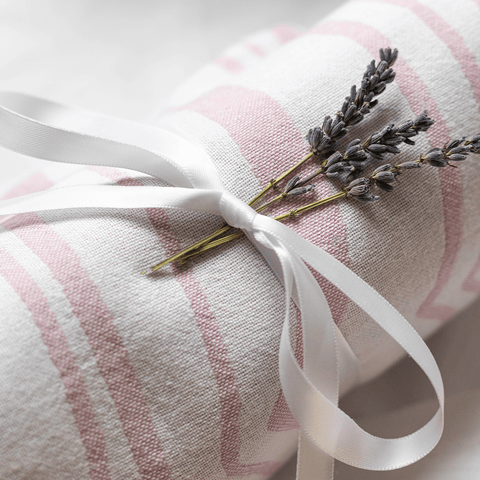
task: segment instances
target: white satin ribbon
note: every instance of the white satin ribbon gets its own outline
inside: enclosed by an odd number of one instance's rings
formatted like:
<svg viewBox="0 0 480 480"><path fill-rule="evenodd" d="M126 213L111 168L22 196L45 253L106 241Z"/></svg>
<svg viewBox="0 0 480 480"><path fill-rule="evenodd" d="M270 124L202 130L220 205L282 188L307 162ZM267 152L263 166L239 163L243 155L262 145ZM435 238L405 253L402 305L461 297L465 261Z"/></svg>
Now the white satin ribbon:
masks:
<svg viewBox="0 0 480 480"><path fill-rule="evenodd" d="M290 409L300 425L297 479L304 480L333 478L333 458L362 469L385 470L400 468L415 462L430 452L440 439L443 428L444 396L442 379L437 365L428 347L406 319L376 291L335 258L307 241L279 222L257 213L246 204L225 190L212 162L200 147L166 131L72 109L21 94L1 93L0 101L0 145L31 156L61 162L116 166L151 174L169 183L175 187L127 187L108 185L73 186L57 188L0 202L0 216L28 212L72 208L143 208L158 207L210 213L222 217L232 226L243 229L283 281L286 293L286 312L279 353L279 366L282 389ZM432 384L441 407L428 423L410 435L394 439L385 439L371 435L363 430L337 406L342 383L353 385L359 363L333 321L325 296L306 264L322 275L343 292L397 341L422 369ZM301 311L304 346L304 369L300 368L295 358L289 338L289 306L293 297Z"/></svg>

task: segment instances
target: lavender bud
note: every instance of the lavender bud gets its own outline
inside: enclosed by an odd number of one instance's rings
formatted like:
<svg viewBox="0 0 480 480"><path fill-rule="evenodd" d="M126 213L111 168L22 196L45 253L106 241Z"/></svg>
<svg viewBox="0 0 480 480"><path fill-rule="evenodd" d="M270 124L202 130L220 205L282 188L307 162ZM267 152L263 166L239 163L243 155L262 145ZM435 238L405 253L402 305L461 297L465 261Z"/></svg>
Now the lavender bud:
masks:
<svg viewBox="0 0 480 480"><path fill-rule="evenodd" d="M480 154L480 142L476 142L478 143L472 144L467 148L469 148L469 152L472 153L476 154Z"/></svg>
<svg viewBox="0 0 480 480"><path fill-rule="evenodd" d="M413 141L409 138L405 138L404 143L408 144L409 145L413 145L411 146L415 145L415 142Z"/></svg>
<svg viewBox="0 0 480 480"><path fill-rule="evenodd" d="M480 133L478 133L470 137L465 141L465 145L470 145L468 144L476 143L480 142Z"/></svg>
<svg viewBox="0 0 480 480"><path fill-rule="evenodd" d="M330 134L332 122L332 118L330 116L326 116L324 120L323 127L323 131L329 135Z"/></svg>
<svg viewBox="0 0 480 480"><path fill-rule="evenodd" d="M337 172L338 171L353 171L354 167L347 164L347 162L338 162L329 167L325 171L329 173Z"/></svg>
<svg viewBox="0 0 480 480"><path fill-rule="evenodd" d="M310 184L310 185L298 187L299 188L295 188L288 193L289 196L294 195L301 195L307 193L311 191L315 188L315 184Z"/></svg>
<svg viewBox="0 0 480 480"><path fill-rule="evenodd" d="M344 102L342 106L342 107L341 111L343 115L345 115L350 105L349 98L347 97Z"/></svg>
<svg viewBox="0 0 480 480"><path fill-rule="evenodd" d="M355 125L357 124L363 120L364 116L362 113L358 112L350 119L349 124L351 126Z"/></svg>
<svg viewBox="0 0 480 480"><path fill-rule="evenodd" d="M360 150L362 150L362 148L359 144L352 146L347 148L345 155L345 159L351 156L352 156Z"/></svg>
<svg viewBox="0 0 480 480"><path fill-rule="evenodd" d="M386 61L388 62L387 57L387 51L388 55L392 52L388 52L389 50L390 50L389 47L384 50L383 48L380 48L379 53L381 61Z"/></svg>
<svg viewBox="0 0 480 480"><path fill-rule="evenodd" d="M287 193L291 191L300 180L300 177L296 175L289 181L285 187L284 192Z"/></svg>
<svg viewBox="0 0 480 480"><path fill-rule="evenodd" d="M397 131L400 132L404 132L408 130L413 126L413 121L411 120L409 120L404 122L397 127ZM413 133L416 133L414 130Z"/></svg>
<svg viewBox="0 0 480 480"><path fill-rule="evenodd" d="M393 66L397 59L398 55L398 50L395 48L392 53L390 60L388 63L388 66L391 67Z"/></svg>
<svg viewBox="0 0 480 480"><path fill-rule="evenodd" d="M367 185L358 185L356 186L355 186L349 190L349 195L356 196L364 195L369 193L369 186Z"/></svg>
<svg viewBox="0 0 480 480"><path fill-rule="evenodd" d="M343 160L343 155L339 152L338 151L329 156L327 160L324 168L327 169L332 165Z"/></svg>
<svg viewBox="0 0 480 480"><path fill-rule="evenodd" d="M444 146L443 150L448 152L457 147L465 140L463 139L454 139L449 142ZM459 153L457 152L452 152L455 153Z"/></svg>
<svg viewBox="0 0 480 480"><path fill-rule="evenodd" d="M369 104L365 103L361 106L361 107L358 112L363 115L369 114L370 112L370 108Z"/></svg>
<svg viewBox="0 0 480 480"><path fill-rule="evenodd" d="M332 172L326 172L325 174L330 178L339 178L340 174L340 172L336 172L330 173Z"/></svg>
<svg viewBox="0 0 480 480"><path fill-rule="evenodd" d="M466 147L462 145L451 149L450 150L446 150L448 151L447 155L456 154L462 154L466 152L467 150L467 148Z"/></svg>
<svg viewBox="0 0 480 480"><path fill-rule="evenodd" d="M385 182L390 183L394 181L396 176L394 172L388 171L382 171L377 173L372 176L372 178L381 182Z"/></svg>
<svg viewBox="0 0 480 480"><path fill-rule="evenodd" d="M392 169L393 168L391 164L385 164L380 166L373 171L373 176L380 172L381 172Z"/></svg>
<svg viewBox="0 0 480 480"><path fill-rule="evenodd" d="M425 158L431 166L436 167L446 167L447 165L447 160L442 156L439 157L432 154L428 154Z"/></svg>
<svg viewBox="0 0 480 480"><path fill-rule="evenodd" d="M434 120L428 117L428 114L426 110L416 118L414 122L414 128L419 131L426 131L434 124Z"/></svg>
<svg viewBox="0 0 480 480"><path fill-rule="evenodd" d="M311 147L312 150L316 149L323 136L323 132L321 128L319 127L315 127L314 129L310 129L307 134L306 137L307 142Z"/></svg>
<svg viewBox="0 0 480 480"><path fill-rule="evenodd" d="M469 155L453 154L448 156L449 160L454 161L461 161L465 160L468 156Z"/></svg>
<svg viewBox="0 0 480 480"><path fill-rule="evenodd" d="M384 76L387 72L386 72L383 74L382 75L381 80L387 84L392 83L394 80L396 76L396 72L392 71L391 71L388 76L387 78L383 78Z"/></svg>
<svg viewBox="0 0 480 480"><path fill-rule="evenodd" d="M350 160L349 163L351 166L355 167L355 170L359 171L359 168L364 167L366 162L366 158L362 160Z"/></svg>
<svg viewBox="0 0 480 480"><path fill-rule="evenodd" d="M441 149L437 148L434 148L429 151L425 157L426 161L433 165L432 161L433 162L436 163L440 162L441 163L445 163L446 166L446 159L444 158L444 154Z"/></svg>
<svg viewBox="0 0 480 480"><path fill-rule="evenodd" d="M350 105L347 111L344 116L345 122L349 122L347 121L355 114L357 110L354 104Z"/></svg>
<svg viewBox="0 0 480 480"><path fill-rule="evenodd" d="M420 162L412 161L408 161L410 162L406 162L396 165L396 167L402 169L406 169L421 168L421 166L422 166Z"/></svg>
<svg viewBox="0 0 480 480"><path fill-rule="evenodd" d="M375 73L376 69L375 63L375 59L373 59L367 67L367 69L364 75L365 77L369 77L373 75Z"/></svg>
<svg viewBox="0 0 480 480"><path fill-rule="evenodd" d="M382 60L379 64L377 68L376 74L377 73L381 75L386 69L387 69L388 65L386 61Z"/></svg>
<svg viewBox="0 0 480 480"><path fill-rule="evenodd" d="M363 149L361 149L356 152L353 153L348 156L349 161L362 161L362 162L367 160L367 155Z"/></svg>
<svg viewBox="0 0 480 480"><path fill-rule="evenodd" d="M396 137L389 140L385 141L385 144L396 145L397 145L404 142L406 137L396 134L397 136Z"/></svg>
<svg viewBox="0 0 480 480"><path fill-rule="evenodd" d="M374 74L370 80L369 90L373 90L378 83L380 79L380 76L377 74Z"/></svg>
<svg viewBox="0 0 480 480"><path fill-rule="evenodd" d="M336 137L345 126L345 122L341 121L333 127L331 131L331 136L332 138Z"/></svg>
<svg viewBox="0 0 480 480"><path fill-rule="evenodd" d="M380 197L379 196L375 196L370 194L366 194L366 195L359 196L355 196L354 198L361 201L366 202L374 202L380 199Z"/></svg>
<svg viewBox="0 0 480 480"><path fill-rule="evenodd" d="M380 95L386 89L386 85L385 82L380 82L375 88L373 91L374 91L375 95Z"/></svg>
<svg viewBox="0 0 480 480"><path fill-rule="evenodd" d="M355 104L357 107L363 104L365 95L365 91L362 87L357 93L357 95L355 100Z"/></svg>
<svg viewBox="0 0 480 480"><path fill-rule="evenodd" d="M354 146L358 145L362 142L361 141L360 139L356 139L352 141L346 146L347 150Z"/></svg>
<svg viewBox="0 0 480 480"><path fill-rule="evenodd" d="M368 147L368 151L370 151L377 154L385 153L387 150L386 146L385 145L373 144Z"/></svg>
<svg viewBox="0 0 480 480"><path fill-rule="evenodd" d="M346 188L346 190L350 190L352 188L356 186L362 185L366 185L369 186L370 184L370 180L364 177L360 177L352 181Z"/></svg>
<svg viewBox="0 0 480 480"><path fill-rule="evenodd" d="M353 85L351 88L350 95L349 99L350 103L354 103L355 99L357 94L356 85Z"/></svg>

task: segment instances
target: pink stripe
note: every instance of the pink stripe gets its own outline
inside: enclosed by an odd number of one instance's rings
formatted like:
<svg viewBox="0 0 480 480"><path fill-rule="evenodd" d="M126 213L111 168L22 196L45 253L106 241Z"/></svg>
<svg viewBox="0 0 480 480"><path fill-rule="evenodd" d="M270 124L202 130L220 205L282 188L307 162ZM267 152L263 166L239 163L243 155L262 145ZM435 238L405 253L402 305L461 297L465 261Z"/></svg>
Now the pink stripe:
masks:
<svg viewBox="0 0 480 480"><path fill-rule="evenodd" d="M244 64L238 60L230 57L218 57L213 63L218 66L222 67L222 68L231 73L238 73L244 70L245 68Z"/></svg>
<svg viewBox="0 0 480 480"><path fill-rule="evenodd" d="M177 281L184 290L186 296L189 300L205 345L211 368L215 376L220 395L221 423L221 444L220 448L221 464L228 476L244 476L254 474L259 474L268 477L280 468L281 463L270 461L252 464L239 464L240 448L240 437L239 420L241 405L240 395L234 371L228 357L228 352L218 325L209 305L207 297L203 291L199 282L189 269L180 270L173 264L171 267ZM161 242L164 246L166 255L170 256L182 249L180 243L170 228L168 216L164 210L152 208L146 210L149 219L156 230ZM102 175L123 185L131 185L140 186L143 184L121 172L105 168L91 167Z"/></svg>
<svg viewBox="0 0 480 480"><path fill-rule="evenodd" d="M245 46L246 48L256 55L260 57L265 57L266 55L265 51L262 48L255 44L251 43L246 43Z"/></svg>
<svg viewBox="0 0 480 480"><path fill-rule="evenodd" d="M407 8L417 15L438 37L440 40L446 44L461 67L464 74L470 83L478 105L480 105L480 67L478 66L474 55L465 43L462 37L457 31L432 9L415 0L376 0L382 2Z"/></svg>
<svg viewBox="0 0 480 480"><path fill-rule="evenodd" d="M301 35L298 30L291 26L282 24L274 27L271 31L275 36L281 44L287 43L297 38Z"/></svg>
<svg viewBox="0 0 480 480"><path fill-rule="evenodd" d="M3 226L9 229L19 237L50 269L53 275L62 286L63 290L71 305L74 312L86 334L103 377L108 385L110 394L115 403L119 417L122 423L124 432L129 442L134 459L143 478L147 480L169 479L170 475L149 410L120 335L113 322L112 316L104 303L96 286L82 266L80 260L70 245L36 214L18 215L10 220Z"/></svg>
<svg viewBox="0 0 480 480"><path fill-rule="evenodd" d="M83 379L81 371L77 365L75 357L69 348L65 335L58 324L45 296L29 273L8 253L0 250L0 273L10 284L30 312L33 320L40 332L42 340L48 349L50 358L57 369L65 389L66 397L71 407L80 436L85 447L91 478L95 480L106 480L110 478L103 434L97 423L88 392Z"/></svg>
<svg viewBox="0 0 480 480"><path fill-rule="evenodd" d="M461 245L463 232L462 217L462 186L459 170L454 168L438 169L443 200L445 239L445 248L435 285L419 308L417 317L445 320L451 317L455 311L453 307L442 305L435 305L435 301L445 287L452 273ZM434 127L426 133L432 145L441 145L450 138L450 133L435 101L429 93L426 85L422 80L403 58L399 57L395 66L397 73L396 81L402 94L410 104L411 109L415 112L420 112L424 102L427 109L436 122ZM357 42L370 52L373 56L377 56L379 45L388 45L392 42L379 32L368 25L354 22L329 22L314 29L311 33L338 35L344 36Z"/></svg>

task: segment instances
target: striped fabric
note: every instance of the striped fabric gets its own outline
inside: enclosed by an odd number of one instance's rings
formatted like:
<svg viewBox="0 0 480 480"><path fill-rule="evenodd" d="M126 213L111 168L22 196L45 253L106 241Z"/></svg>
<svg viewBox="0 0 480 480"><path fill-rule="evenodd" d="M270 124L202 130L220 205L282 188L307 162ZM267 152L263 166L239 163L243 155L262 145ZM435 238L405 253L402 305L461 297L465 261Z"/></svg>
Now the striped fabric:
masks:
<svg viewBox="0 0 480 480"><path fill-rule="evenodd" d="M298 429L280 390L277 355L283 317L283 289L265 262L246 239L205 254L186 268L171 266L152 276L141 276L143 268L212 232L220 221L207 215L150 209L143 211L64 211L23 215L0 220L0 294L2 310L0 328L0 479L133 479L258 479L271 477L295 451ZM363 138L379 127L414 117L425 107L437 123L411 147L403 146L402 161L417 159L419 154L452 138L480 131L480 1L357 0L349 3L302 36L287 26L263 32L232 48L175 92L169 114L158 121L206 147L230 191L246 201L274 176L308 152L304 132L338 110L352 83L359 83L366 63L378 55L378 47L395 46L400 50L396 81L382 94L378 108L357 127L352 128L347 139ZM394 191L372 206L342 201L289 222L289 226L311 242L327 250L384 295L426 338L480 294L480 180L480 160L474 157L456 169L424 169L404 175ZM362 382L375 377L402 356L402 349L331 284L319 277L335 320L360 361ZM61 184L114 183L126 185L161 185L149 177L107 168L81 168L63 180L56 165L7 193L12 196ZM293 309L297 358L302 357L301 322ZM335 190L330 181L319 181L314 195L319 198Z"/></svg>

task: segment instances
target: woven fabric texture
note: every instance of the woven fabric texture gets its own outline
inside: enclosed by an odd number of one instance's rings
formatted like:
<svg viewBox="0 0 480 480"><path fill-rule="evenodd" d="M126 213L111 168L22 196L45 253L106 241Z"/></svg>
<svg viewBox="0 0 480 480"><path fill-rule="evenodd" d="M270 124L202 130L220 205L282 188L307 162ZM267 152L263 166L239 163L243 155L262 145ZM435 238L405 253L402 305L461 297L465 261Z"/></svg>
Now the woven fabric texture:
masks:
<svg viewBox="0 0 480 480"><path fill-rule="evenodd" d="M0 479L145 479L261 479L273 475L295 451L298 429L280 390L277 353L284 313L284 290L257 250L245 238L205 254L185 268L170 266L154 276L141 276L140 271L215 230L222 222L207 215L148 209L144 211L62 211L23 215L0 220L0 384ZM357 137L362 138L386 124L412 119L425 108L437 123L411 147L402 147L401 161L413 160L433 146L441 146L450 139L480 131L480 2L472 0L457 2L422 0L352 1L304 34L284 26L249 38L203 69L175 93L169 113L157 122L204 146L219 170L228 190L247 201L266 183L309 151L303 134L339 109L352 84L359 83L366 65L385 45L399 48L396 81L380 96L380 103L360 125L352 128L342 145ZM480 161L474 157L457 167L406 172L393 192L372 206L344 200L287 222L297 233L335 256L387 298L426 338L480 294L477 271L480 267ZM330 283L319 277L335 320L360 362L362 383L378 375L402 356L402 349ZM13 196L62 184L113 183L125 185L162 185L149 177L107 168L82 168L64 179L61 168L55 165L3 195ZM320 198L337 190L332 181L320 180L312 198ZM291 321L296 324L296 350L301 360L301 320L293 309ZM284 212L282 205L271 212Z"/></svg>

